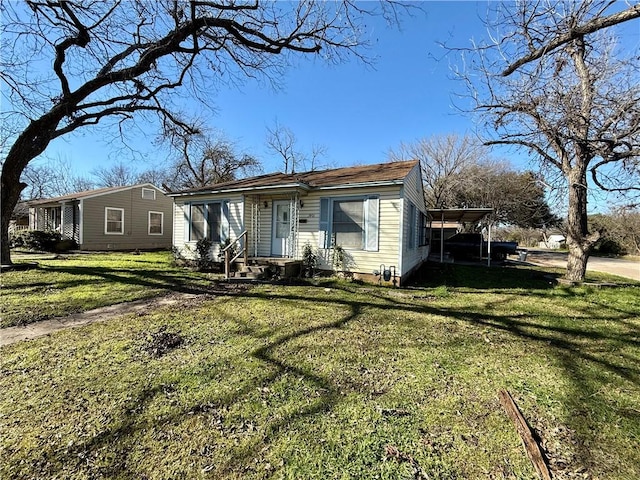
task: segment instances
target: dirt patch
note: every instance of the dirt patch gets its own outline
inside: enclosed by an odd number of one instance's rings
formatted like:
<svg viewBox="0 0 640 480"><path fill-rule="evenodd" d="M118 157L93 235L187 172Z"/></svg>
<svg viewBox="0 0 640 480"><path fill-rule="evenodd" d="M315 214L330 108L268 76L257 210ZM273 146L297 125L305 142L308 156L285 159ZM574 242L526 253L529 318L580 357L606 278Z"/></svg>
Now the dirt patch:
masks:
<svg viewBox="0 0 640 480"><path fill-rule="evenodd" d="M70 315L65 317L58 317L23 326L10 327L0 330L0 346L9 345L20 341L33 339L53 333L59 330L86 325L96 322L109 320L116 317L133 313L145 314L162 306L180 304L192 304L196 300L202 301L212 296L208 295L200 295L188 293L172 293L168 295L112 305ZM220 290L211 293L221 293Z"/></svg>

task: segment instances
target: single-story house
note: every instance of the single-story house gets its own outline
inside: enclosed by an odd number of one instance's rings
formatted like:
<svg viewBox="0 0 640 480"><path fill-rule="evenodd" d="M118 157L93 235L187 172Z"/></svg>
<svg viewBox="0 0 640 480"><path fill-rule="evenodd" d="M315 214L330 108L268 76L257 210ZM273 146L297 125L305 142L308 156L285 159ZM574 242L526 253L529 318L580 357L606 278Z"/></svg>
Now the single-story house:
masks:
<svg viewBox="0 0 640 480"><path fill-rule="evenodd" d="M227 239L246 245L248 257L257 258L282 258L301 259L304 246L308 244L318 253L321 270L335 270L348 272L357 278L376 279L375 274L389 269L397 282L402 282L427 259L429 252L426 209L420 167L418 161L405 161L290 174L274 173L168 194L174 198L174 221L173 230L174 246L186 257L193 257L197 241L206 237L215 243L210 254L215 257ZM341 250L343 261L336 264L336 252Z"/></svg>
<svg viewBox="0 0 640 480"><path fill-rule="evenodd" d="M22 201L19 201L13 211L10 219L9 228L10 233L28 229L29 227L29 208L26 202Z"/></svg>
<svg viewBox="0 0 640 480"><path fill-rule="evenodd" d="M63 237L75 240L81 250L122 250L170 248L172 243L172 199L166 196L162 190L149 183L139 185L103 188L29 202L29 227L33 230L54 230L60 232Z"/></svg>
<svg viewBox="0 0 640 480"><path fill-rule="evenodd" d="M553 234L546 237L543 241L539 242L539 247L542 248L554 249L558 249L562 248L566 246L566 239L564 235L560 234Z"/></svg>

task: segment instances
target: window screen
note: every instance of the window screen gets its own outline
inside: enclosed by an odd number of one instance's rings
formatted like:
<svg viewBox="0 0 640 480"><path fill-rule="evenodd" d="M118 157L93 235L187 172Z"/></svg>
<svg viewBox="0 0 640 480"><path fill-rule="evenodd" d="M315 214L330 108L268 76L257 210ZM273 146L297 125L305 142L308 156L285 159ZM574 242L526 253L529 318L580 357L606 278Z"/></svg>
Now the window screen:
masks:
<svg viewBox="0 0 640 480"><path fill-rule="evenodd" d="M219 242L221 239L221 226L222 220L221 203L213 203L208 205L208 215L210 232L209 237L213 242Z"/></svg>
<svg viewBox="0 0 640 480"><path fill-rule="evenodd" d="M191 215L190 236L190 240L195 241L205 238L206 224L206 205L202 204L191 205Z"/></svg>
<svg viewBox="0 0 640 480"><path fill-rule="evenodd" d="M163 212L149 212L149 226L148 233L151 235L163 235Z"/></svg>
<svg viewBox="0 0 640 480"><path fill-rule="evenodd" d="M364 249L364 202L361 200L346 200L342 201L333 201L333 215L332 230L336 244L346 248Z"/></svg>
<svg viewBox="0 0 640 480"><path fill-rule="evenodd" d="M124 231L123 227L123 223L124 210L120 209L106 207L105 212L106 217L105 226L105 232L111 234L122 234Z"/></svg>

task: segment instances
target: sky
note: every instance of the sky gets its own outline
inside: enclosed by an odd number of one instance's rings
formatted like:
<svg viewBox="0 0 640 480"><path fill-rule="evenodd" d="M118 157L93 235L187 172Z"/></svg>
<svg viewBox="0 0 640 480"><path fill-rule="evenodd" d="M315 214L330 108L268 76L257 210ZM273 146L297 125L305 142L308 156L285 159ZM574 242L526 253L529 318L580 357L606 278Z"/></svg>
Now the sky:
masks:
<svg viewBox="0 0 640 480"><path fill-rule="evenodd" d="M283 75L279 90L263 81L251 80L241 86L219 86L212 90L211 103L217 113L208 118L208 125L236 143L240 150L253 155L262 161L264 173L282 170L282 162L266 148L267 127L273 127L276 121L295 133L300 150L309 151L314 144L325 146L327 154L320 162L333 167L385 162L390 149L395 149L402 143L437 134L473 132L474 124L452 106L452 99L462 86L450 79L449 64L438 41L467 46L471 38L485 35L481 20L486 14L486 4L482 2L450 2L422 2L422 10L412 9L412 16L404 15L399 27L389 27L381 17L367 20L367 36L372 47L365 52L373 58L373 65L368 65L356 59L337 65L330 65L318 59L303 58ZM78 175L86 175L96 168L123 161L144 170L167 154L152 145L154 132L142 128L135 148L144 154L146 160L136 161L111 142L107 143L87 130L53 143L47 154L51 158L61 158L70 162Z"/></svg>
<svg viewBox="0 0 640 480"><path fill-rule="evenodd" d="M450 61L440 43L460 47L469 47L472 40L486 38L487 34L483 21L487 16L488 3L467 1L432 1L416 3L420 8L411 10L411 15L401 15L400 26L389 26L382 17L371 17L366 20L365 38L372 45L365 53L374 60L371 65L355 59L332 66L314 56L302 57L278 79L279 88L273 88L267 81L250 79L240 86L219 84L210 86L208 105L215 113L206 115L206 126L234 142L239 150L260 160L264 174L283 170L282 160L266 148L267 128L279 124L289 129L296 135L298 149L309 152L313 145L323 145L327 153L320 161L321 165L335 167L386 162L390 150L398 149L399 145L435 135L475 133L473 118L460 112L454 105L460 101L456 94L464 93L464 86L452 78ZM77 176L89 177L93 170L121 162L142 171L167 162L169 151L158 148L154 141L157 132L137 121L130 144L135 153L125 149L111 137L105 139L103 132L86 129L52 142L44 158L69 162ZM536 168L525 152L500 147L492 151L495 157L508 160L518 169ZM593 211L607 209L606 198L591 189ZM640 43L639 22L629 26L631 42ZM203 108L194 102L187 108L199 113Z"/></svg>

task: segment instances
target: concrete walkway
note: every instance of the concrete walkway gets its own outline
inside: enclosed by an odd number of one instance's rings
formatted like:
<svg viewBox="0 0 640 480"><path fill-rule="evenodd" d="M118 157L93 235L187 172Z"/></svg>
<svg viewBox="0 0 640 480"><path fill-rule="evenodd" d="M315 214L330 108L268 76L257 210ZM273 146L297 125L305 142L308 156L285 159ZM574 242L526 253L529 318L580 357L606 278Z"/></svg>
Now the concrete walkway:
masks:
<svg viewBox="0 0 640 480"><path fill-rule="evenodd" d="M21 341L28 340L51 334L59 330L81 326L133 313L147 312L164 306L171 305L201 297L201 295L191 294L171 293L170 295L117 304L74 314L64 317L58 317L23 326L8 327L0 330L0 347Z"/></svg>

